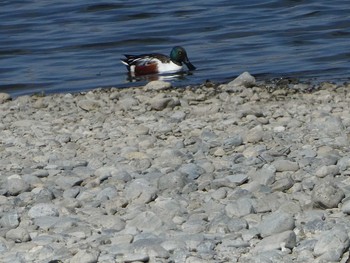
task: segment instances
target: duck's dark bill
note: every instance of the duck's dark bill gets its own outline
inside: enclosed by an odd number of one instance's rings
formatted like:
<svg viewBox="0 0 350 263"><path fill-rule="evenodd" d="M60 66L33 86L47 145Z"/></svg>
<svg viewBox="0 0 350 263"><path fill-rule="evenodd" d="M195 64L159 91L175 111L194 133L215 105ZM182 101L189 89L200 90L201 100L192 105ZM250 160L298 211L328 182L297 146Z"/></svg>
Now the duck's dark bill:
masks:
<svg viewBox="0 0 350 263"><path fill-rule="evenodd" d="M193 64L188 61L185 62L185 63L189 70L195 70L196 68Z"/></svg>

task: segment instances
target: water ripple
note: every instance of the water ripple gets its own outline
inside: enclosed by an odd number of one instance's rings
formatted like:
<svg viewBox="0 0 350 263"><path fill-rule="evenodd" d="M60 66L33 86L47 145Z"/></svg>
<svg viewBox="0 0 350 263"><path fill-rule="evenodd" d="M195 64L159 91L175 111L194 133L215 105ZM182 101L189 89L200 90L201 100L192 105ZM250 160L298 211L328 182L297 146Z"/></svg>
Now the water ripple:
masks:
<svg viewBox="0 0 350 263"><path fill-rule="evenodd" d="M61 0L54 3L45 1L3 1L0 13L0 36L0 91L9 91L14 94L32 93L41 90L47 92L79 91L97 87L114 86L121 87L129 85L129 79L124 67L118 60L125 53L135 53L158 52L169 54L173 45L184 45L191 60L198 69L192 75L179 78L170 78L176 85L182 86L202 82L209 78L215 81L224 81L237 75L244 71L248 71L259 77L268 77L290 76L321 81L326 79L337 81L349 80L350 58L348 45L350 38L350 7L346 1L314 1L278 0L260 1L254 0L242 2L203 0L186 1L152 0L142 3L133 0L119 3L106 2ZM141 85L151 79L146 77L135 80Z"/></svg>

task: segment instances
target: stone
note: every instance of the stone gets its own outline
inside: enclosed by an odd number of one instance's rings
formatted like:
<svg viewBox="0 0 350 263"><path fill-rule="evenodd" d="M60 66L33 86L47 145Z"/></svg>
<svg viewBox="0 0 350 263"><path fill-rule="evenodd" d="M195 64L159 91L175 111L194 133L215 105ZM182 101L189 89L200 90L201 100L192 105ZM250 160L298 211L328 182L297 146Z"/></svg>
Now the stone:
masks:
<svg viewBox="0 0 350 263"><path fill-rule="evenodd" d="M272 250L276 250L280 249L282 250L286 248L291 249L293 249L296 245L296 234L292 231L287 231L280 233L269 236L264 238L255 246L253 250L255 253L258 252Z"/></svg>
<svg viewBox="0 0 350 263"><path fill-rule="evenodd" d="M174 172L173 172L160 176L158 180L158 189L161 191L166 191L181 190L189 181L189 179L185 174L178 171Z"/></svg>
<svg viewBox="0 0 350 263"><path fill-rule="evenodd" d="M258 226L259 231L262 237L264 237L290 230L294 229L295 224L293 216L285 212L276 211L272 213L263 217L261 222Z"/></svg>
<svg viewBox="0 0 350 263"><path fill-rule="evenodd" d="M271 165L265 164L261 169L257 171L253 174L252 179L256 182L257 182L263 185L271 185L275 180L276 173L276 169L275 166Z"/></svg>
<svg viewBox="0 0 350 263"><path fill-rule="evenodd" d="M56 206L57 205L46 203L39 203L30 208L28 212L28 216L31 218L36 218L44 216L59 216L59 211Z"/></svg>
<svg viewBox="0 0 350 263"><path fill-rule="evenodd" d="M299 166L297 162L295 162L287 160L280 159L275 161L272 164L275 168L277 172L294 171L295 171L299 170Z"/></svg>
<svg viewBox="0 0 350 263"><path fill-rule="evenodd" d="M322 183L315 186L312 192L312 198L313 206L317 208L336 208L344 197L345 196L343 191L339 188L335 186L330 183L324 182L326 183Z"/></svg>
<svg viewBox="0 0 350 263"><path fill-rule="evenodd" d="M318 238L313 251L315 256L322 256L322 260L326 260L329 262L338 262L346 249L348 249L349 245L349 237L346 230L340 226L320 234Z"/></svg>
<svg viewBox="0 0 350 263"><path fill-rule="evenodd" d="M17 195L24 192L28 191L30 186L29 185L29 184L22 179L22 177L16 174L12 175L7 178L7 193L10 195Z"/></svg>
<svg viewBox="0 0 350 263"><path fill-rule="evenodd" d="M261 125L258 125L253 128L249 130L245 138L246 142L251 143L256 143L262 140L263 139L264 133L263 129Z"/></svg>
<svg viewBox="0 0 350 263"><path fill-rule="evenodd" d="M238 87L242 86L248 88L254 86L256 82L254 77L247 72L244 72L232 81L227 84L227 86L232 87Z"/></svg>
<svg viewBox="0 0 350 263"><path fill-rule="evenodd" d="M201 167L193 163L188 163L190 164L186 164L182 165L179 169L179 172L185 175L188 179L193 180L197 179L199 176L205 173L205 170Z"/></svg>
<svg viewBox="0 0 350 263"><path fill-rule="evenodd" d="M5 93L0 93L0 104L2 104L7 101L11 99L11 96L9 94Z"/></svg>
<svg viewBox="0 0 350 263"><path fill-rule="evenodd" d="M78 105L78 107L86 111L91 111L99 109L101 106L101 105L98 101L94 100L91 100L87 99L89 100L80 100L77 105Z"/></svg>
<svg viewBox="0 0 350 263"><path fill-rule="evenodd" d="M8 212L4 214L2 214L0 221L0 226L4 228L14 228L18 227L19 223L19 216L17 212Z"/></svg>
<svg viewBox="0 0 350 263"><path fill-rule="evenodd" d="M157 188L153 186L146 180L142 178L138 179L136 179L131 182L126 188L126 195L127 199L133 202L138 203L144 203L142 204L148 203L152 201L156 198L157 194Z"/></svg>
<svg viewBox="0 0 350 263"><path fill-rule="evenodd" d="M173 108L178 105L180 104L179 100L175 98L169 97L165 97L164 94L159 94L157 95L149 101L151 109L158 111L161 111L165 109L166 108Z"/></svg>
<svg viewBox="0 0 350 263"><path fill-rule="evenodd" d="M70 259L70 263L82 263L80 262L89 263L94 263L98 262L99 255L100 253L99 251L95 249L83 250L79 249L79 251Z"/></svg>
<svg viewBox="0 0 350 263"><path fill-rule="evenodd" d="M350 214L350 200L345 201L343 204L342 203L341 210L346 214Z"/></svg>
<svg viewBox="0 0 350 263"><path fill-rule="evenodd" d="M30 237L28 231L25 229L21 227L20 227L13 229L9 230L6 234L6 238L7 240L11 240L17 243L27 242L30 241Z"/></svg>
<svg viewBox="0 0 350 263"><path fill-rule="evenodd" d="M167 82L159 80L155 80L155 81L148 82L144 87L145 92L146 91L150 91L154 90L155 91L159 91L168 89L172 87L172 84L169 82Z"/></svg>
<svg viewBox="0 0 350 263"><path fill-rule="evenodd" d="M326 166L327 165L323 166L318 169L317 169L315 173L317 177L323 178L327 176L334 176L338 174L339 174L339 167L336 165L330 165Z"/></svg>
<svg viewBox="0 0 350 263"><path fill-rule="evenodd" d="M255 212L251 200L247 198L241 198L237 200L229 203L225 208L225 210L228 216L231 217L242 217Z"/></svg>

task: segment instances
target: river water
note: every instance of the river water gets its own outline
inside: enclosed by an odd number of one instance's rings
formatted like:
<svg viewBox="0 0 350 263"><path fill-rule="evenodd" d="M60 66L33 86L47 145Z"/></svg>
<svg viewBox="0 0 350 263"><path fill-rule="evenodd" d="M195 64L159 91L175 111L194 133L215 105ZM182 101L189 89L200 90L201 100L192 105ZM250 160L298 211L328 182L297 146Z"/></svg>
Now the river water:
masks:
<svg viewBox="0 0 350 263"><path fill-rule="evenodd" d="M120 62L121 55L154 52L169 54L173 46L180 45L186 48L190 60L198 69L191 74L183 74L170 79L175 86L185 86L191 84L199 84L208 79L219 82L225 82L246 71L260 79L291 77L307 80L344 82L349 80L350 72L350 5L348 1L280 0L256 1L201 0L187 1L177 0L120 1L62 0L53 1L43 0L1 0L0 21L0 92L7 92L15 96L22 94L83 91L99 87L123 87L143 85L148 81L156 77L129 80L126 69Z"/></svg>

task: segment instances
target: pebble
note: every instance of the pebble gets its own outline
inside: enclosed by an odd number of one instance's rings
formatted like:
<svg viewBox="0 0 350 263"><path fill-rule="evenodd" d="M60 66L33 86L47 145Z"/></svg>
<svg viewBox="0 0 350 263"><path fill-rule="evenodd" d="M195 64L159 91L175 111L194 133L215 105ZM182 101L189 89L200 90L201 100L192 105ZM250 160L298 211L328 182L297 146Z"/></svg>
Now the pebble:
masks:
<svg viewBox="0 0 350 263"><path fill-rule="evenodd" d="M230 83L210 86L204 85L171 89L171 83L159 81L151 82L144 87L100 89L78 94L53 94L43 97L22 96L10 99L0 100L0 175L0 262L49 262L56 259L66 262L343 262L348 260L350 199L350 154L346 149L350 118L348 84L334 86L324 84L310 92L310 85L302 83L289 90L272 83L257 83L249 73L244 73Z"/></svg>
<svg viewBox="0 0 350 263"><path fill-rule="evenodd" d="M170 82L167 82L159 80L155 80L148 83L144 86L144 90L147 91L153 91L151 90L158 91L165 90L171 88L171 86L172 86Z"/></svg>

